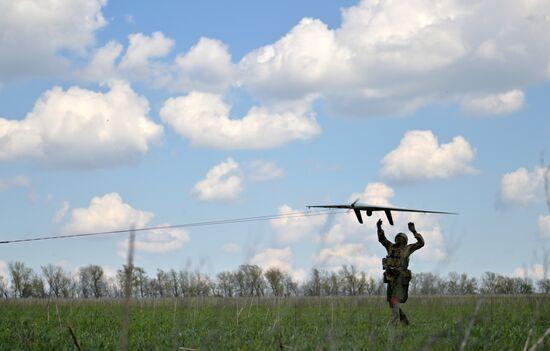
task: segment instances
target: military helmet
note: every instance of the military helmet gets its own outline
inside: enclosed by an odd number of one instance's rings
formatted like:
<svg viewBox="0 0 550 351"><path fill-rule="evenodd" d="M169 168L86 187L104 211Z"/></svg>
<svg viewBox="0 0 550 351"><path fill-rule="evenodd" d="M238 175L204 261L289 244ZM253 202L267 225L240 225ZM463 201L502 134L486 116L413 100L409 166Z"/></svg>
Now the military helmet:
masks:
<svg viewBox="0 0 550 351"><path fill-rule="evenodd" d="M406 245L408 241L407 235L403 233L398 233L395 237L395 243L397 244Z"/></svg>

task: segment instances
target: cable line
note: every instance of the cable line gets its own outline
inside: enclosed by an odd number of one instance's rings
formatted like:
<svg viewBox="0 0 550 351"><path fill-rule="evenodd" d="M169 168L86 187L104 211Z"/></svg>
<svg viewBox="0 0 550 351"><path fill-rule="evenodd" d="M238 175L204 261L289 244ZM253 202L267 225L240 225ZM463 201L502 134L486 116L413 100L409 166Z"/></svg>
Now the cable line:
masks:
<svg viewBox="0 0 550 351"><path fill-rule="evenodd" d="M282 214L228 219L193 222L183 224L133 228L115 230L96 232L80 233L76 233L60 235L55 235L8 240L4 240L0 241L0 244L6 244L39 241L62 239L80 237L121 234L134 231L136 232L160 230L206 226L229 224L271 220L277 220L291 218L298 218L331 214L343 213L347 211L322 210L324 211L296 212L291 212Z"/></svg>

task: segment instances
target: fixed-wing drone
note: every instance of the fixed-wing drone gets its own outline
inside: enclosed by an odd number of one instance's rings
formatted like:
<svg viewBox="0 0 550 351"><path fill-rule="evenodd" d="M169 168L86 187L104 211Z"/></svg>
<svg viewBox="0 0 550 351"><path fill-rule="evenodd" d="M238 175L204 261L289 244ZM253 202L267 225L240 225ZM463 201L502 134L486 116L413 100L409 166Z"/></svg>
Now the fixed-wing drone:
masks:
<svg viewBox="0 0 550 351"><path fill-rule="evenodd" d="M358 219L359 223L363 224L363 219L360 211L366 211L367 216L371 216L373 212L378 211L382 211L385 213L388 220L391 225L394 224L392 215L390 211L411 212L423 213L444 214L450 214L457 215L458 213L449 212L433 211L401 208L381 206L364 204L358 203L359 199L350 204L338 205L311 205L306 208L323 208L344 209L348 209L353 210Z"/></svg>

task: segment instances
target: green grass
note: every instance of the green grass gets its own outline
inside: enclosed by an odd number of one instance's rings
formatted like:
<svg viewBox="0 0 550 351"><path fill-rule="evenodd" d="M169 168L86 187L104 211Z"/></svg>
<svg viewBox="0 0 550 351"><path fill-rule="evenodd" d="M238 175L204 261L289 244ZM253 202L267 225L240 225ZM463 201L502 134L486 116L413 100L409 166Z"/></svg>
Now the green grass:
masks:
<svg viewBox="0 0 550 351"><path fill-rule="evenodd" d="M246 298L219 299L208 298L132 301L129 334L130 349L175 349L182 347L197 349L238 349L246 350L273 349L332 349L353 350L374 349L419 350L423 349L456 350L464 336L466 326L472 317L478 297L411 297L404 307L412 324L408 327L395 330L387 327L390 312L384 299L379 297L329 297L325 298L250 299ZM123 306L120 300L75 300L71 301L3 300L0 304L0 350L75 349L67 326L72 326L83 349L119 349ZM531 328L534 340L538 339L550 325L550 297L540 295L485 297L474 323L466 350L521 350ZM540 349L548 348L550 343L547 339Z"/></svg>

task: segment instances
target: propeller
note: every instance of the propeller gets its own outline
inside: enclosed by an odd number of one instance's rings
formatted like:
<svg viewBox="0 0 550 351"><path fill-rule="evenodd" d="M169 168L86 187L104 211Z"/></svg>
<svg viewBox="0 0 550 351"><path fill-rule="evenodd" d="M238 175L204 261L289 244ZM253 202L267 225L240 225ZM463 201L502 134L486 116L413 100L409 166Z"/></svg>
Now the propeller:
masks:
<svg viewBox="0 0 550 351"><path fill-rule="evenodd" d="M360 200L359 199L358 197L354 202L351 203L350 208L351 206L350 211L352 208L360 224L361 223L362 225L363 221L362 216L360 210L354 208L356 203ZM348 212L349 214L349 211Z"/></svg>

